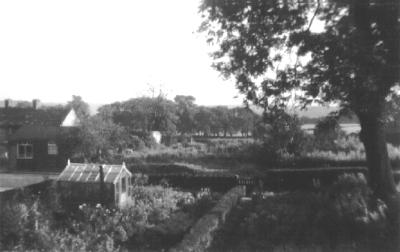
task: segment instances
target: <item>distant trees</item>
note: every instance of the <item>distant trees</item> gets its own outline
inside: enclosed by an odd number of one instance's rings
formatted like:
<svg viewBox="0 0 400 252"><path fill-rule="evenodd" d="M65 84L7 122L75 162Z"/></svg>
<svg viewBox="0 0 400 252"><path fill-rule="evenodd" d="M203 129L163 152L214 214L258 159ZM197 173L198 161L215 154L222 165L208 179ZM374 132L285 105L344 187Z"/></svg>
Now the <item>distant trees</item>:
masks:
<svg viewBox="0 0 400 252"><path fill-rule="evenodd" d="M78 118L82 120L88 118L90 115L90 109L89 104L84 101L83 100L81 96L72 95L72 100L67 103L67 108L73 108L76 113L78 117Z"/></svg>
<svg viewBox="0 0 400 252"><path fill-rule="evenodd" d="M43 107L49 111L58 111L67 108L73 108L82 123L78 128L69 130L62 136L63 148L70 150L69 156L82 157L88 160L94 160L99 158L99 153L102 153L102 157L106 159L109 152L119 152L126 148L139 149L152 146L156 144L150 133L152 131L161 131L163 136L185 135L216 136L232 136L239 133L243 136L249 136L253 134L254 126L260 117L248 108L229 108L225 106L217 106L213 107L199 106L195 104L195 98L191 96L177 95L173 102L161 94L155 97L143 97L135 98L122 102L117 102L99 107L97 115L89 115L89 105L79 96L73 96L71 101L64 106Z"/></svg>
<svg viewBox="0 0 400 252"><path fill-rule="evenodd" d="M196 106L194 96L177 95L173 101L161 95L152 98L148 97L135 98L124 102L120 102L102 106L99 110L99 116L105 119L110 119L116 124L120 125L133 134L140 132L160 131L167 135L184 134L192 134L206 136L225 136L232 135L239 132L244 136L248 136L253 132L254 124L260 117L249 109L243 108L229 108L225 106L208 107L204 106Z"/></svg>
<svg viewBox="0 0 400 252"><path fill-rule="evenodd" d="M178 118L177 125L177 130L182 133L192 133L195 129L195 116L196 110L195 99L193 96L189 96L177 95L174 99L175 102L177 107L177 114Z"/></svg>
<svg viewBox="0 0 400 252"><path fill-rule="evenodd" d="M129 135L127 131L122 127L116 124L111 120L103 118L98 115L96 115L89 118L83 122L78 133L79 141L78 147L76 151L88 159L98 158L99 153L102 153L103 157L107 156L109 150L120 150L125 147L129 144Z"/></svg>
<svg viewBox="0 0 400 252"><path fill-rule="evenodd" d="M160 96L153 98L147 97L143 97L127 100L129 101L102 106L99 110L99 115L106 118L110 118L117 124L131 131L140 131L144 132L157 131L172 133L176 131L177 118L176 111L176 104L173 102L160 95Z"/></svg>

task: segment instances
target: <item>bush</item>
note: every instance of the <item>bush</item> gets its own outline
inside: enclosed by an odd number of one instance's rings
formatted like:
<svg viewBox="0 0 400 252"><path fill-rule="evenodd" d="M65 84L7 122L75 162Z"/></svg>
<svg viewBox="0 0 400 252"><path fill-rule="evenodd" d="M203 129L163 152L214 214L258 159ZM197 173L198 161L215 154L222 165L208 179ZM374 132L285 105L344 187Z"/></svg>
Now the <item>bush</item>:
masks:
<svg viewBox="0 0 400 252"><path fill-rule="evenodd" d="M304 144L307 139L305 134L301 128L300 122L297 116L288 114L283 111L278 111L273 113L264 115L264 122L259 124L257 127L257 131L256 135L263 141L265 155L273 162L284 156L290 155L299 156L304 150Z"/></svg>
<svg viewBox="0 0 400 252"><path fill-rule="evenodd" d="M131 137L130 135L130 139L128 147L133 149L134 150L141 150L145 149L146 145L145 145L144 141L137 136L136 135L132 135Z"/></svg>
<svg viewBox="0 0 400 252"><path fill-rule="evenodd" d="M372 221L379 217L383 219L386 217L384 212L385 206L381 205L381 201L379 201L379 206L376 213L371 209L372 193L363 174L360 173L356 175L352 174L346 174L339 176L338 180L332 185L328 193L329 201L331 209L335 216L332 216L336 219L341 220L345 223L368 222Z"/></svg>
<svg viewBox="0 0 400 252"><path fill-rule="evenodd" d="M241 216L220 238L224 244L217 251L281 251L328 251L341 251L349 247L355 251L387 251L387 235L386 206L379 200L373 198L363 175L351 175L347 174L340 177L335 184L316 193L310 192L290 192L274 194L267 194L252 203L241 206L234 211L242 211Z"/></svg>
<svg viewBox="0 0 400 252"><path fill-rule="evenodd" d="M328 116L321 120L317 123L314 130L315 142L317 149L322 150L335 150L336 145L335 142L338 139L344 136L345 134L341 129L341 128L337 119L333 117Z"/></svg>

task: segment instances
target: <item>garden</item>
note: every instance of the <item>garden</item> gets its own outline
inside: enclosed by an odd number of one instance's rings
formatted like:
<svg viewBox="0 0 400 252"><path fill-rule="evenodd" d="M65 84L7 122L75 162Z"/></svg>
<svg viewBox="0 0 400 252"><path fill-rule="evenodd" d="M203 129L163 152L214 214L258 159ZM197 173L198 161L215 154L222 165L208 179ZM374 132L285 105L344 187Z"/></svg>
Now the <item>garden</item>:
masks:
<svg viewBox="0 0 400 252"><path fill-rule="evenodd" d="M374 199L371 192L366 183L365 177L361 174L355 175L344 174L335 183L316 192L296 191L290 191L278 193L262 191L254 194L252 200L242 201L231 213L226 224L216 234L213 242L208 251L338 251L396 251L395 246L392 242L389 232L389 221L386 215L388 209L382 201Z"/></svg>
<svg viewBox="0 0 400 252"><path fill-rule="evenodd" d="M57 192L53 186L39 195L33 196L28 192L17 197L12 201L0 207L0 250L13 251L131 251L159 251L166 250L180 241L184 235L197 220L215 205L221 195L206 188L196 191L183 190L165 185L147 185L145 176L137 176L127 205L123 208L107 208L99 204L95 205L82 204L71 210L71 206L62 207L69 202L60 202Z"/></svg>

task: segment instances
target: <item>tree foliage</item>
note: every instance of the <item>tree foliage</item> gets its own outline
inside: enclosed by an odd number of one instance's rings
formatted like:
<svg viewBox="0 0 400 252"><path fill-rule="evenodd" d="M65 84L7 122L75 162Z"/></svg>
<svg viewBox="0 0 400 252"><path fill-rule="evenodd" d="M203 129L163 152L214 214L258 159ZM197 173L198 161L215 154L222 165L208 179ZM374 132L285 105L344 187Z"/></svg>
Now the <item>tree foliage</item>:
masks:
<svg viewBox="0 0 400 252"><path fill-rule="evenodd" d="M234 1L214 0L205 0L201 8L206 18L200 30L208 31L209 41L219 43L219 50L214 53L215 67L225 75L234 77L239 89L247 94L247 98L265 106L279 105L288 100L287 92L296 89L303 91L302 101L307 104L313 101L338 102L343 106L349 106L358 112L377 110L375 105L388 95L392 86L399 83L399 1L342 1L336 0L280 1L238 0ZM283 55L292 52L299 56L294 64L282 64ZM321 32L312 32L311 25L316 20L322 22L325 29ZM276 78L269 78L265 75L270 70L276 71ZM309 56L309 61L301 60L301 56Z"/></svg>
<svg viewBox="0 0 400 252"><path fill-rule="evenodd" d="M168 135L181 134L194 134L222 136L232 135L238 132L248 136L253 130L254 126L254 122L258 120L258 116L254 112L247 108L229 108L225 106L221 106L209 107L196 105L194 97L190 96L177 95L172 102L164 97L157 97L153 98L147 97L134 98L124 102L120 102L102 106L99 110L99 116L105 119L109 119L121 126L133 134L137 134L137 132L148 132L156 130Z"/></svg>
<svg viewBox="0 0 400 252"><path fill-rule="evenodd" d="M298 100L303 106L315 102L336 102L343 108L350 108L359 118L362 130L361 138L365 146L371 177L371 185L376 193L383 197L396 193L387 153L383 129L384 105L394 86L399 85L400 63L400 2L395 0L311 0L305 1L285 0L280 1L238 0L234 1L216 0L205 0L201 7L205 20L201 27L202 31L208 31L209 41L219 45L219 49L213 54L216 68L225 75L234 78L240 91L246 94L248 99L267 109L281 109L290 102L292 91L300 95ZM284 54L295 56L296 61L285 64ZM323 27L317 32L313 28L313 22L321 22ZM268 75L272 71L276 76Z"/></svg>
<svg viewBox="0 0 400 252"><path fill-rule="evenodd" d="M298 101L304 106L313 102L337 103L343 108L350 108L358 117L361 127L360 136L365 148L369 172L369 182L376 196L384 199L390 208L395 240L399 241L400 231L400 196L397 191L392 172L385 139L384 125L385 117L385 104L393 92L393 88L399 85L400 69L400 2L396 0L281 0L273 1L251 0L204 0L200 8L205 18L200 30L208 32L210 42L220 46L214 54L215 67L227 77L233 77L239 90L245 94L248 99L263 107L265 111L284 108L296 93L300 95ZM322 29L314 29L313 23L317 21L322 24ZM295 56L295 60L288 63L288 59L287 55ZM271 78L270 72L275 73Z"/></svg>
<svg viewBox="0 0 400 252"><path fill-rule="evenodd" d="M72 100L67 103L67 108L74 109L78 118L82 120L87 119L90 115L90 107L88 103L83 100L81 96L72 95Z"/></svg>

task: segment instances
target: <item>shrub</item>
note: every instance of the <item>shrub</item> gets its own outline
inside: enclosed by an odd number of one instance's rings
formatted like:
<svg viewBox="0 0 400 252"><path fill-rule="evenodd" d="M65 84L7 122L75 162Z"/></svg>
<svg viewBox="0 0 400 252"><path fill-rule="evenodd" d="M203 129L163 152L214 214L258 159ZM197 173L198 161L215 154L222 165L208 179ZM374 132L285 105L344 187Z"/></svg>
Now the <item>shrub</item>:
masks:
<svg viewBox="0 0 400 252"><path fill-rule="evenodd" d="M264 144L264 148L265 154L269 160L276 161L283 156L292 155L298 156L304 151L303 147L306 140L306 135L301 129L299 120L297 116L288 114L283 111L279 111L274 113L264 115L264 123L258 126L257 134Z"/></svg>
<svg viewBox="0 0 400 252"><path fill-rule="evenodd" d="M128 147L133 149L134 150L141 150L145 149L146 146L143 140L137 136L135 135L131 135L129 141L130 139Z"/></svg>
<svg viewBox="0 0 400 252"><path fill-rule="evenodd" d="M314 130L315 142L317 146L318 149L323 150L336 150L336 146L335 141L341 137L344 136L345 133L342 131L338 121L335 117L328 116L321 120L317 123Z"/></svg>
<svg viewBox="0 0 400 252"><path fill-rule="evenodd" d="M386 213L385 215L386 208L385 204L379 199L375 200L372 196L372 190L368 187L367 182L363 174L359 173L360 174L342 174L338 179L329 189L326 199L330 208L330 212L334 214L332 217L348 225L353 225L357 223L383 222L386 218Z"/></svg>

